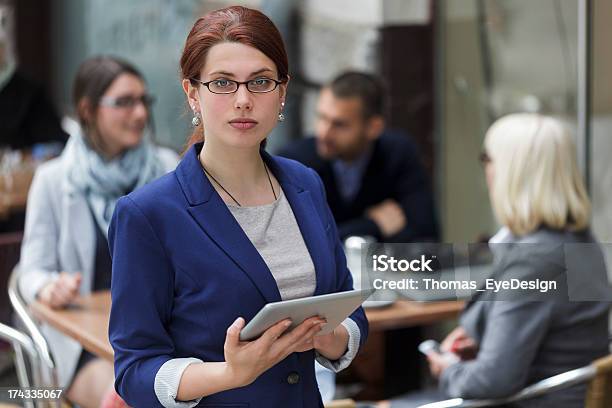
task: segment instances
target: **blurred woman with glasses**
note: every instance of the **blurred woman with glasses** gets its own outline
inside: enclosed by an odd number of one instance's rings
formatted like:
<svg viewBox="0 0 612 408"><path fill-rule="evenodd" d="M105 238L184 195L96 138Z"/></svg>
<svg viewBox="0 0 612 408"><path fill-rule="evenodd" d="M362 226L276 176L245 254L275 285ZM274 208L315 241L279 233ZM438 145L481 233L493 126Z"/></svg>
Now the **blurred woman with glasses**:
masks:
<svg viewBox="0 0 612 408"><path fill-rule="evenodd" d="M181 59L182 85L194 117L195 130L185 154L176 171L119 200L109 232L113 264L112 306L109 333L115 353L116 389L129 404L140 407L244 406L257 407L323 407L314 373L314 360L338 372L350 363L367 336L367 321L360 307L328 334L316 336L327 322L316 315L290 329L288 318L278 322L253 341L240 341L240 330L266 303L350 290L353 286L335 223L325 199L324 185L314 171L294 161L269 155L262 146L272 130L284 117L282 112L289 80L287 57L281 36L271 21L259 11L237 6L211 12L197 20L187 38Z"/></svg>
<svg viewBox="0 0 612 408"><path fill-rule="evenodd" d="M153 145L149 131L151 122L150 109L153 99L147 92L143 76L129 63L114 57L101 56L88 59L78 68L73 89L73 98L80 127L71 136L61 156L40 166L36 173L29 193L24 237L20 263L20 290L27 301L37 300L53 308L67 307L77 295L110 288L111 276L111 262L107 238L108 226L118 198L140 187L174 168L179 159L175 152ZM110 406L118 397L112 388L113 365L82 349L79 343L44 325L43 329L57 362L60 386L67 387L66 398L82 407Z"/></svg>

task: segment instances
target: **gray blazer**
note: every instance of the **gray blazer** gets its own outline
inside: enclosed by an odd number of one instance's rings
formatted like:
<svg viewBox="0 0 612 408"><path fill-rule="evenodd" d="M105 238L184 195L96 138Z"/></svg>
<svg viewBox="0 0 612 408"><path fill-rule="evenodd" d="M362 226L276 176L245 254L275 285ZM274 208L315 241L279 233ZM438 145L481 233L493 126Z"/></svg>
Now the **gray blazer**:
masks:
<svg viewBox="0 0 612 408"><path fill-rule="evenodd" d="M490 292L483 292L468 304L459 322L480 346L476 359L454 364L444 371L440 379L439 388L450 397L475 398L496 398L508 396L541 379L586 365L598 358L608 354L608 315L610 294L603 256L597 245L589 245L588 256L582 256L580 270L571 272L566 248L576 248L572 244L594 242L589 233L580 234L542 229L519 240L514 239L495 253L496 263L494 278L500 280L516 277L523 279L554 279L560 283L560 290L538 299L518 297L508 300L499 300L501 295ZM586 388L583 384L566 390L552 393L547 396L517 404L523 407L583 407ZM568 302L568 282L570 297L576 292L574 272L585 274L581 279L600 282L590 294L601 301L581 302Z"/></svg>
<svg viewBox="0 0 612 408"><path fill-rule="evenodd" d="M87 294L91 292L93 281L96 239L95 223L83 194L73 189L67 179L66 162L65 156L61 156L43 164L37 169L29 191L24 235L19 266L20 271L19 290L28 303L33 301L41 288L58 276L60 272L81 272L83 280L80 289L80 294ZM57 364L59 380L62 387L69 385L72 378L82 349L80 344L46 325L41 328L48 342ZM178 162L178 155L169 149L158 147L158 154L167 172L173 170Z"/></svg>

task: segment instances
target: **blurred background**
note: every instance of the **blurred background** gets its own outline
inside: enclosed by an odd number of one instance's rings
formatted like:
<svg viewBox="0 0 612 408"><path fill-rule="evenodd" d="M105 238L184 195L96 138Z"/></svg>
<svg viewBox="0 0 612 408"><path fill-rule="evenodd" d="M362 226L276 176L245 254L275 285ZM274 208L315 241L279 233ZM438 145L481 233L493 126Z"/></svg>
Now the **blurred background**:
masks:
<svg viewBox="0 0 612 408"><path fill-rule="evenodd" d="M181 152L191 131L191 118L180 83L178 63L188 30L199 16L209 11L235 4L261 9L275 22L287 43L291 80L285 113L287 118L268 139L268 150L275 153L291 141L314 133L315 107L320 88L343 70L356 69L379 74L388 84L389 98L388 126L408 133L416 143L433 188L442 242L465 243L484 240L498 229L491 210L482 166L478 163L485 131L495 119L512 112L539 112L560 118L574 131L580 162L593 202L593 230L600 242L612 242L612 203L607 193L612 190L612 108L612 55L608 42L612 35L612 2L605 0L253 0L247 1L193 0L0 0L0 65L14 63L25 77L41 85L60 118L73 117L71 93L73 79L80 63L88 57L105 53L125 58L139 68L145 76L150 93L156 97L153 113L156 142ZM19 231L22 227L27 191L36 163L60 152L51 145L31 151L31 159L24 160L20 152L3 145L2 111L0 103L0 232ZM20 235L0 256L0 293L6 294L6 277L19 256ZM0 321L7 321L10 306L0 295Z"/></svg>
<svg viewBox="0 0 612 408"><path fill-rule="evenodd" d="M142 70L157 101L154 110L157 141L180 151L189 133L189 119L178 77L178 60L188 29L196 18L207 11L235 3L263 9L279 26L289 47L292 79L288 110L290 117L270 140L269 150L274 151L290 140L312 132L314 108L319 87L343 69L356 68L381 74L389 85L391 100L390 125L407 131L417 142L433 183L444 242L470 242L497 229L489 206L483 174L477 160L485 128L496 118L514 111L535 111L559 116L576 131L580 158L588 175L594 206L594 230L601 241L612 239L612 208L605 196L612 186L612 173L609 169L612 99L612 56L606 40L612 34L608 19L612 12L612 4L605 0L584 1L570 0L348 0L251 1L185 0L85 0L2 0L0 6L11 11L12 24L7 25L20 69L33 79L42 82L61 116L71 114L70 87L78 64L88 56L105 53L127 58ZM587 87L579 87L580 64L589 63ZM582 94L586 99L586 124L579 119L579 102ZM581 43L580 24L588 24L588 37ZM591 10L586 16L579 12L585 5Z"/></svg>

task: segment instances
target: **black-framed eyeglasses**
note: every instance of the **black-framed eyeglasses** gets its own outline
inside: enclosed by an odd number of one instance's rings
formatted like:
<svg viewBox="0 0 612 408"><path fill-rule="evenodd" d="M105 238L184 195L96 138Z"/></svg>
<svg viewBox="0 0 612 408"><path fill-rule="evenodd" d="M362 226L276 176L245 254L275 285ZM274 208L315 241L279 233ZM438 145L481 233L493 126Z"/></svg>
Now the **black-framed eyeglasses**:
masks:
<svg viewBox="0 0 612 408"><path fill-rule="evenodd" d="M155 97L149 94L145 94L139 97L129 96L125 96L113 97L107 96L100 99L100 105L114 108L129 109L134 108L137 104L142 103L145 108L149 109L153 105L155 101Z"/></svg>
<svg viewBox="0 0 612 408"><path fill-rule="evenodd" d="M210 92L216 94L231 94L237 92L240 85L245 85L248 91L252 93L266 93L274 91L284 81L280 81L265 77L260 77L241 82L228 79L218 79L206 82L200 80L192 77L191 80L207 87Z"/></svg>
<svg viewBox="0 0 612 408"><path fill-rule="evenodd" d="M479 155L478 157L479 161L483 166L491 162L492 160L490 156L488 155L486 151L482 151Z"/></svg>

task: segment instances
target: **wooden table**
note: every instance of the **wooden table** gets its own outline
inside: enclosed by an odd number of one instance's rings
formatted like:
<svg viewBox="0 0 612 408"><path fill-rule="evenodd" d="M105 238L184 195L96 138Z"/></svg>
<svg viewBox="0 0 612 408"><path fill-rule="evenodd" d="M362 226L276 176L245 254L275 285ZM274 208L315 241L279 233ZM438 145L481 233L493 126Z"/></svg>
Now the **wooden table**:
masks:
<svg viewBox="0 0 612 408"><path fill-rule="evenodd" d="M32 304L31 308L35 316L39 319L46 322L68 336L78 341L88 351L100 357L113 361L113 352L108 339L108 327L110 311L110 293L105 291L78 298L68 309L55 310L37 302ZM458 301L425 303L401 300L387 307L366 309L366 314L368 318L371 332L429 324L456 317L463 308L463 302Z"/></svg>
<svg viewBox="0 0 612 408"><path fill-rule="evenodd" d="M421 325L427 325L450 319L457 317L464 307L464 301L424 302L419 302L404 300L398 300L391 305L380 308L367 308L366 313L369 323L369 327L371 332L410 327Z"/></svg>
<svg viewBox="0 0 612 408"><path fill-rule="evenodd" d="M393 340L395 333L389 330L429 325L457 317L464 307L464 302L457 301L439 302L419 302L404 300L399 300L388 306L381 308L369 308L365 309L369 322L370 331L367 341L363 346L349 368L344 374L347 383L360 382L362 387L358 394L351 397L360 400L378 400L387 398L394 393L393 387L401 383L402 392L406 391L411 384L415 382L414 376L418 374L419 358L414 338L405 338L411 345L403 345L397 351L397 340ZM410 370L392 363L389 367L389 352L395 360L410 362ZM395 344L395 348L388 349L389 344ZM338 381L343 381L339 376Z"/></svg>
<svg viewBox="0 0 612 408"><path fill-rule="evenodd" d="M80 297L69 308L56 310L37 302L31 304L31 310L36 317L52 326L68 336L78 341L85 349L93 354L110 361L113 361L113 350L108 339L108 333L110 310L110 295L109 291L105 291L92 294L88 296Z"/></svg>

